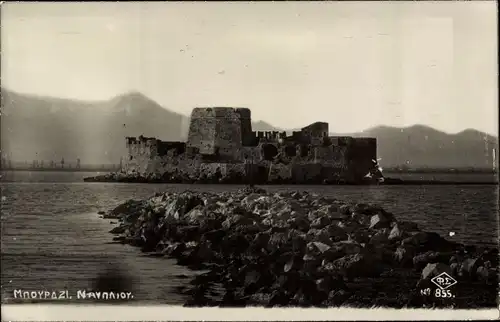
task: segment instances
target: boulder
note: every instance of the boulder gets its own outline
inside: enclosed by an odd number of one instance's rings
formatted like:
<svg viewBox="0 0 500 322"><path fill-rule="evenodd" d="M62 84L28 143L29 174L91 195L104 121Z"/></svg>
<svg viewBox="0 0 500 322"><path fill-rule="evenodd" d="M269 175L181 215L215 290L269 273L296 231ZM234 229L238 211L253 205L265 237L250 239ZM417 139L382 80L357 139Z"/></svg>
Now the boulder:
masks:
<svg viewBox="0 0 500 322"><path fill-rule="evenodd" d="M431 251L418 255L414 256L413 259L413 264L415 269L419 270L424 268L427 264L434 263L441 263L446 264L450 262L450 258L452 257L452 253L443 253Z"/></svg>
<svg viewBox="0 0 500 322"><path fill-rule="evenodd" d="M477 259L469 258L463 261L460 266L459 271L459 275L465 277L474 277L476 271L479 266L479 262Z"/></svg>
<svg viewBox="0 0 500 322"><path fill-rule="evenodd" d="M337 272L349 278L350 279L360 277L376 277L380 275L382 268L378 262L374 260L371 256L364 254L357 253L345 256L325 265L324 268L328 271Z"/></svg>
<svg viewBox="0 0 500 322"><path fill-rule="evenodd" d="M368 226L371 224L371 220L370 217L366 216L366 215L355 212L354 211L351 215L351 219L355 222L359 224L364 226Z"/></svg>
<svg viewBox="0 0 500 322"><path fill-rule="evenodd" d="M311 228L308 220L304 217L299 215L287 220L287 225L291 227L290 228L299 230L305 232L306 232Z"/></svg>
<svg viewBox="0 0 500 322"><path fill-rule="evenodd" d="M490 267L490 268L483 266L479 266L476 271L476 276L478 280L484 283L491 285L498 285L498 273L496 268Z"/></svg>
<svg viewBox="0 0 500 322"><path fill-rule="evenodd" d="M451 268L447 265L442 263L430 263L432 264L427 264L425 268L423 270L421 276L421 280L429 280L436 276L437 276L445 272L451 276L452 272Z"/></svg>
<svg viewBox="0 0 500 322"><path fill-rule="evenodd" d="M331 221L328 217L322 216L315 218L312 222L310 226L311 228L320 229L327 227L329 224L330 226Z"/></svg>
<svg viewBox="0 0 500 322"><path fill-rule="evenodd" d="M182 194L166 205L165 210L165 217L174 219L178 220L198 205L203 204L203 201L199 198L191 194Z"/></svg>
<svg viewBox="0 0 500 322"><path fill-rule="evenodd" d="M329 250L331 247L323 243L319 242L311 242L307 244L307 251L310 253L316 254L323 253Z"/></svg>
<svg viewBox="0 0 500 322"><path fill-rule="evenodd" d="M346 231L341 227L335 224L332 224L327 227L328 234L329 234L331 239L336 242L340 241L344 241L348 239L348 235Z"/></svg>
<svg viewBox="0 0 500 322"><path fill-rule="evenodd" d="M248 225L252 225L255 223L252 219L242 215L237 214L235 215L231 215L226 218L226 220L222 222L222 227L225 229L230 229L236 226Z"/></svg>
<svg viewBox="0 0 500 322"><path fill-rule="evenodd" d="M117 226L115 227L109 231L112 234L123 234L125 232L126 228L125 226Z"/></svg>
<svg viewBox="0 0 500 322"><path fill-rule="evenodd" d="M417 232L419 231L418 224L408 221L398 221L397 224L400 230L408 232Z"/></svg>
<svg viewBox="0 0 500 322"><path fill-rule="evenodd" d="M395 250L394 255L395 262L400 264L401 266L405 267L410 266L413 264L413 260L415 253L415 248L410 245L403 245L405 246L400 246Z"/></svg>
<svg viewBox="0 0 500 322"><path fill-rule="evenodd" d="M369 242L372 236L367 230L357 229L358 230L354 230L348 234L348 238L347 241L354 242L360 244L365 244Z"/></svg>
<svg viewBox="0 0 500 322"><path fill-rule="evenodd" d="M401 245L405 246L407 245L416 247L418 251L423 252L431 250L436 251L445 251L450 249L451 244L436 233L432 232L418 232L415 234L405 239L401 243Z"/></svg>
<svg viewBox="0 0 500 322"><path fill-rule="evenodd" d="M340 207L339 206L330 204L331 205L325 205L320 207L317 211L318 215L323 216L331 220L340 220L345 218L346 216L340 211Z"/></svg>
<svg viewBox="0 0 500 322"><path fill-rule="evenodd" d="M369 229L376 229L389 228L390 226L390 219L383 214L381 213L371 216Z"/></svg>
<svg viewBox="0 0 500 322"><path fill-rule="evenodd" d="M248 195L241 201L241 205L247 208L253 209L253 206L261 196L257 193L252 193Z"/></svg>
<svg viewBox="0 0 500 322"><path fill-rule="evenodd" d="M191 210L186 214L184 219L190 224L194 224L198 223L206 216L203 210L203 206L199 205L197 206Z"/></svg>
<svg viewBox="0 0 500 322"><path fill-rule="evenodd" d="M389 233L388 240L391 241L397 241L403 239L406 235L405 231L402 229L399 223L396 223L392 228L390 232Z"/></svg>
<svg viewBox="0 0 500 322"><path fill-rule="evenodd" d="M384 228L377 231L370 239L368 244L380 246L388 243L389 241L388 237L389 235L389 230L388 228Z"/></svg>
<svg viewBox="0 0 500 322"><path fill-rule="evenodd" d="M313 228L308 231L307 236L307 240L310 241L320 242L325 244L330 245L333 243L330 237L330 232L326 229L315 229Z"/></svg>

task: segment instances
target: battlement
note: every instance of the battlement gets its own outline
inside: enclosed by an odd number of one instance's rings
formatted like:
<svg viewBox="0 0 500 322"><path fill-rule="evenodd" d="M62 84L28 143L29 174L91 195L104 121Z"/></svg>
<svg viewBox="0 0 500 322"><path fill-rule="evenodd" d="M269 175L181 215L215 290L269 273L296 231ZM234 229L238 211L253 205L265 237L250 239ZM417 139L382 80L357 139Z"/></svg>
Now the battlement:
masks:
<svg viewBox="0 0 500 322"><path fill-rule="evenodd" d="M127 147L130 145L136 145L153 146L157 146L160 140L157 139L153 137L145 137L141 135L142 136L136 137L126 137L126 143Z"/></svg>
<svg viewBox="0 0 500 322"><path fill-rule="evenodd" d="M270 141L278 141L281 139L285 139L286 137L286 132L272 131L252 131L252 136L255 138L260 140L263 139Z"/></svg>
<svg viewBox="0 0 500 322"><path fill-rule="evenodd" d="M209 118L228 118L251 119L251 113L250 109L246 108L221 107L199 107L193 109L191 115L191 119L195 119L202 118L204 119Z"/></svg>
<svg viewBox="0 0 500 322"><path fill-rule="evenodd" d="M146 169L155 169L162 164L175 164L189 160L203 160L214 163L243 163L249 158L258 162L278 164L298 164L307 165L332 166L343 170L342 174L362 178L373 166L372 160L377 158L377 142L375 138L355 138L347 136L329 136L329 124L325 122L316 122L295 131L289 137L285 131L252 131L251 112L249 108L217 107L197 107L192 110L189 128L188 138L186 142L166 142L150 137L127 137L128 156L126 158L126 169L135 169L140 172Z"/></svg>

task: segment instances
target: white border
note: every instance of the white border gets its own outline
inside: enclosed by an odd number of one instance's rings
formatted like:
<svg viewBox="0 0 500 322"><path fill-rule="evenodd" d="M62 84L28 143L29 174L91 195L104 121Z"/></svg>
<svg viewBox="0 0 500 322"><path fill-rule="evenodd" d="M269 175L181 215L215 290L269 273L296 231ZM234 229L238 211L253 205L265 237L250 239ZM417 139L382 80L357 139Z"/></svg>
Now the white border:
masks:
<svg viewBox="0 0 500 322"><path fill-rule="evenodd" d="M495 309L481 310L442 310L420 309L388 309L380 308L366 309L344 308L320 309L278 308L269 309L261 308L189 308L178 306L166 306L94 305L47 305L25 304L6 304L1 307L2 321L151 321L185 321L189 320L212 321L291 321L338 320L372 320L376 321L391 320L498 320L500 311Z"/></svg>

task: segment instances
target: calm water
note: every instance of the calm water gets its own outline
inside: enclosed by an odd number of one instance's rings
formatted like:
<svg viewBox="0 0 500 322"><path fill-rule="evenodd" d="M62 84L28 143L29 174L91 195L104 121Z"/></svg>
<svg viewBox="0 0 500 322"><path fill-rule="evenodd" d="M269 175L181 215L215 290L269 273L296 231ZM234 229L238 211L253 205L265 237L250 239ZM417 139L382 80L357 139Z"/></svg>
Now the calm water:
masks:
<svg viewBox="0 0 500 322"><path fill-rule="evenodd" d="M96 212L116 205L130 198L145 198L159 191L193 189L220 191L237 189L237 186L201 186L148 184L83 183L81 179L96 173L31 172L3 173L1 188L2 201L1 208L1 272L2 300L12 296L12 290L21 288L35 290L66 288L72 290L89 288L92 279L110 263L120 263L135 277L135 298L144 301L170 303L181 303L183 299L173 292L173 287L181 285L187 281L177 276L181 274L189 274L188 270L175 265L173 260L144 257L137 249L127 246L109 243L113 236L107 232L113 227L109 220L100 219ZM270 190L303 189L346 200L361 201L380 204L399 218L417 222L424 230L433 231L448 236L451 231L456 234L448 239L477 244L496 245L498 227L497 186L480 184L459 186L373 186L363 187L325 186L265 187Z"/></svg>

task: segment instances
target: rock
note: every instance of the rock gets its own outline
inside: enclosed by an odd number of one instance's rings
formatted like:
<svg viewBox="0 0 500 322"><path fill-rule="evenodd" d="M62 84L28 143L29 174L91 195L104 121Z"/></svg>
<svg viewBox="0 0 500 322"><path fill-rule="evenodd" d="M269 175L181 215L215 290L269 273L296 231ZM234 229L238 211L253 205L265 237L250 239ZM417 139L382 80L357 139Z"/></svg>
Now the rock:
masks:
<svg viewBox="0 0 500 322"><path fill-rule="evenodd" d="M369 244L374 245L383 245L387 243L388 243L389 239L388 240L389 230L388 228L383 228L377 232L370 238L369 243Z"/></svg>
<svg viewBox="0 0 500 322"><path fill-rule="evenodd" d="M97 213L98 215L102 215L106 214L105 211L98 211Z"/></svg>
<svg viewBox="0 0 500 322"><path fill-rule="evenodd" d="M164 248L163 253L169 256L176 257L186 250L186 246L185 243L174 243L176 244L171 244Z"/></svg>
<svg viewBox="0 0 500 322"><path fill-rule="evenodd" d="M304 261L300 256L291 256L290 258L284 266L283 270L286 274L287 273L291 271L297 271L301 269L303 267Z"/></svg>
<svg viewBox="0 0 500 322"><path fill-rule="evenodd" d="M325 205L320 207L317 211L317 213L319 216L328 218L330 221L335 220L341 220L345 218L346 216L340 211L340 207L338 207L335 205Z"/></svg>
<svg viewBox="0 0 500 322"><path fill-rule="evenodd" d="M339 290L333 290L329 293L328 298L329 303L334 305L335 306L339 306L341 305L348 299L349 295L346 290L341 289Z"/></svg>
<svg viewBox="0 0 500 322"><path fill-rule="evenodd" d="M477 259L467 258L469 259L464 260L460 266L459 273L460 276L469 277L474 277L475 274L478 267L479 267L479 263Z"/></svg>
<svg viewBox="0 0 500 322"><path fill-rule="evenodd" d="M484 282L488 282L490 278L489 270L483 266L479 266L476 271L476 276L477 274L478 279Z"/></svg>
<svg viewBox="0 0 500 322"><path fill-rule="evenodd" d="M203 206L199 205L197 206L191 210L185 215L185 219L188 223L192 225L198 223L203 219L204 219L206 215L205 214L203 211Z"/></svg>
<svg viewBox="0 0 500 322"><path fill-rule="evenodd" d="M356 254L360 253L363 248L359 243L344 241L346 242L339 242L335 243L323 254L323 258L324 258L326 262L335 260L345 256Z"/></svg>
<svg viewBox="0 0 500 322"><path fill-rule="evenodd" d="M299 230L305 232L309 231L310 228L309 221L305 218L301 216L297 216L287 220L287 225L291 226L290 227L290 228Z"/></svg>
<svg viewBox="0 0 500 322"><path fill-rule="evenodd" d="M458 263L455 262L450 264L450 268L452 273L452 276L458 276L458 272L460 267Z"/></svg>
<svg viewBox="0 0 500 322"><path fill-rule="evenodd" d="M398 221L397 224L400 230L408 232L418 232L419 230L418 226L416 223L408 221Z"/></svg>
<svg viewBox="0 0 500 322"><path fill-rule="evenodd" d="M197 197L190 194L183 194L178 197L168 204L165 208L165 217L174 219L178 220L197 206L203 204L203 200Z"/></svg>
<svg viewBox="0 0 500 322"><path fill-rule="evenodd" d="M245 197L241 202L241 205L248 208L253 208L252 206L257 202L255 201L261 197L258 193L251 193Z"/></svg>
<svg viewBox="0 0 500 322"><path fill-rule="evenodd" d="M390 219L385 216L384 215L379 213L380 214L373 215L370 220L370 224L369 228L372 229L390 228Z"/></svg>
<svg viewBox="0 0 500 322"><path fill-rule="evenodd" d="M125 228L124 226L119 226L115 227L109 231L110 233L115 234L120 234L124 233L126 229Z"/></svg>
<svg viewBox="0 0 500 322"><path fill-rule="evenodd" d="M441 263L433 263L431 264L427 264L425 268L423 270L421 276L421 280L429 280L436 276L440 275L441 273L445 272L450 275L452 275L452 271L450 267L448 265Z"/></svg>
<svg viewBox="0 0 500 322"><path fill-rule="evenodd" d="M355 222L359 224L364 226L368 226L371 224L370 217L367 217L366 215L355 212L354 211L351 215L351 219Z"/></svg>
<svg viewBox="0 0 500 322"><path fill-rule="evenodd" d="M402 266L405 267L413 264L413 260L415 252L414 248L408 245L404 245L406 246L399 246L394 253L394 260Z"/></svg>
<svg viewBox="0 0 500 322"><path fill-rule="evenodd" d="M323 267L328 271L337 272L349 278L366 277L376 277L380 275L381 271L381 266L369 256L357 253L359 254L347 255L334 261L330 263L328 263Z"/></svg>
<svg viewBox="0 0 500 322"><path fill-rule="evenodd" d="M445 251L450 249L451 244L436 233L432 232L417 232L416 234L403 240L401 243L402 246L409 245L416 247L420 251L427 251L431 250L436 251Z"/></svg>
<svg viewBox="0 0 500 322"><path fill-rule="evenodd" d="M388 239L390 241L395 241L400 240L404 238L406 234L405 233L400 227L399 222L392 227L392 228L389 234Z"/></svg>
<svg viewBox="0 0 500 322"><path fill-rule="evenodd" d="M324 228L329 225L330 225L331 222L329 218L323 216L315 219L314 220L311 224L310 226L311 228L320 229Z"/></svg>
<svg viewBox="0 0 500 322"><path fill-rule="evenodd" d="M185 192L179 193L157 193L154 197L141 201L130 200L111 211L120 224L113 232L119 235L113 239L118 242L140 247L151 256L167 255L177 259L179 264L194 269L208 269L207 273L193 279L189 302L193 305L207 305L212 302L205 295L219 296L213 292L222 288L220 305L243 305L248 304L317 306L381 302L372 300L373 296L379 299L389 292L402 294L414 292L413 283L402 282L393 290L391 285L379 292L381 286L374 277L381 275L397 283L399 278L412 279L416 275L413 269L422 270L421 284L444 271L457 277L457 272L490 284L495 280L498 252L468 247L447 241L436 234L419 231L414 223L396 221L392 215L380 208L361 203L353 206L313 194L293 192L265 193L241 189L236 192L208 193ZM392 300L399 305L422 305L423 298L415 299L402 296ZM363 279L348 285L352 292L342 282L342 277ZM476 259L463 259L473 254Z"/></svg>
<svg viewBox="0 0 500 322"><path fill-rule="evenodd" d="M270 236L268 244L268 250L271 251L275 250L276 249L280 249L284 247L287 243L287 237L285 233L280 233L274 233Z"/></svg>
<svg viewBox="0 0 500 322"><path fill-rule="evenodd" d="M432 263L442 263L444 264L449 263L450 259L452 255L451 253L441 253L432 251L428 251L428 252L413 257L413 264L415 269L419 270L424 268L427 264Z"/></svg>
<svg viewBox="0 0 500 322"><path fill-rule="evenodd" d="M365 230L357 229L358 230L353 230L352 232L348 234L348 241L357 243L358 244L365 244L370 242L371 236L369 232Z"/></svg>
<svg viewBox="0 0 500 322"><path fill-rule="evenodd" d="M222 240L227 234L226 230L220 229L215 229L217 230L212 230L207 232L202 235L201 240L202 243L209 242L214 243L212 244L217 244L222 241Z"/></svg>
<svg viewBox="0 0 500 322"><path fill-rule="evenodd" d="M351 211L354 212L365 215L370 216L374 215L375 213L372 212L373 210L371 206L367 204L363 203L357 203L352 207Z"/></svg>
<svg viewBox="0 0 500 322"><path fill-rule="evenodd" d="M236 226L250 225L254 225L254 221L251 219L242 215L231 215L233 216L229 216L222 224L223 229L229 229Z"/></svg>
<svg viewBox="0 0 500 322"><path fill-rule="evenodd" d="M341 227L335 224L331 224L333 225L328 226L327 230L330 236L330 240L331 239L336 242L340 241L344 241L348 239L348 235L346 231Z"/></svg>
<svg viewBox="0 0 500 322"><path fill-rule="evenodd" d="M320 242L311 242L307 244L307 248L308 252L316 254L321 253L323 253L329 250L330 248L330 246Z"/></svg>

